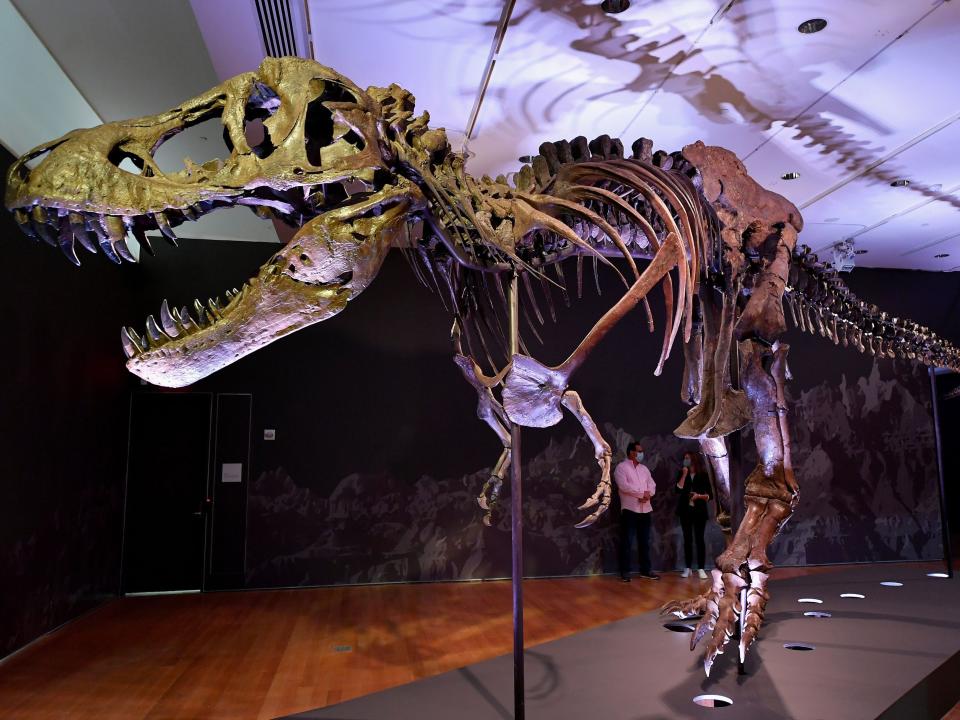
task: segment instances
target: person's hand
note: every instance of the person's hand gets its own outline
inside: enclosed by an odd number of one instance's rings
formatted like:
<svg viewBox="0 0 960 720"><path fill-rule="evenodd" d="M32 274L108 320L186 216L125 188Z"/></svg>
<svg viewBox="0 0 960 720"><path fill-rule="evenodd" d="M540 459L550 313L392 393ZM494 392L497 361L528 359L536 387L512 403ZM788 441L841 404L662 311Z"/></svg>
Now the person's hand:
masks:
<svg viewBox="0 0 960 720"><path fill-rule="evenodd" d="M682 474L685 478L687 476L689 472L689 468L685 466L682 469Z"/></svg>

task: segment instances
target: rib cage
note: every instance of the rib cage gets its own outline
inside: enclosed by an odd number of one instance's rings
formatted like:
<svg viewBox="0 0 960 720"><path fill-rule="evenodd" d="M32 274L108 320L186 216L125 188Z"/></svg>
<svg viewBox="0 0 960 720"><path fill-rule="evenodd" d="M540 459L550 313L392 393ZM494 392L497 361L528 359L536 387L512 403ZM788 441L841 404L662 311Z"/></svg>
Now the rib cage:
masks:
<svg viewBox="0 0 960 720"><path fill-rule="evenodd" d="M912 359L930 366L959 367L960 359L957 348L914 321L894 317L855 296L831 266L820 261L808 246L799 244L792 257L784 297L785 313L796 328L873 355ZM706 232L697 248L697 286L726 290L720 220L704 196L702 173L679 152L652 151L652 141L642 137L631 143L632 154L626 158L621 140L603 135L589 142L584 137L541 144L538 155L517 174L520 181L528 173L538 194L571 197L570 184L564 180L574 168L606 163L628 163L674 181L701 213ZM494 252L488 267L470 268L444 249L444 242L415 242L416 251L409 253L424 284L439 289L455 316L468 328L467 342L475 341L493 368L506 360L501 277L514 266ZM524 330L527 342L540 339L538 328L548 316L556 320L554 292L560 292L564 304L569 304L571 292L562 263L576 257L576 297L582 296L585 250L567 243L559 234L539 230L528 239L527 253L521 256L536 277L534 282L525 277ZM610 180L593 181L591 187L612 193L648 221L655 235L654 239L608 200L592 198L577 202L615 228L634 259L649 259L668 232L660 216L638 189ZM598 224L562 211L557 218L601 255L619 257L621 253ZM751 255L744 244L743 295L749 295L751 285L764 266L761 257ZM675 223L681 225L681 214L654 182L649 188L667 205ZM467 238L467 244L482 243L475 228L462 224L454 238ZM462 213L445 209L443 217L454 222ZM594 256L594 283L600 292ZM552 274L545 269L552 264L557 269ZM490 292L492 286L501 287L501 292ZM462 189L484 190L483 186Z"/></svg>

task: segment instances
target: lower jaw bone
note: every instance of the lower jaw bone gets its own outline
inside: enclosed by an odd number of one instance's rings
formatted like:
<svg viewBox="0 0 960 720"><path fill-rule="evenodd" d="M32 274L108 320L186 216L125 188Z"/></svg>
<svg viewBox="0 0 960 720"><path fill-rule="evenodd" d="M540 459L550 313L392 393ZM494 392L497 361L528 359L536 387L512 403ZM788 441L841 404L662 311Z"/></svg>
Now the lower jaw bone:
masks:
<svg viewBox="0 0 960 720"><path fill-rule="evenodd" d="M129 371L152 384L167 387L182 387L198 381L289 333L333 316L345 307L350 296L349 290L335 285L309 285L296 282L284 273L263 279L255 278L244 296L225 313L223 319L188 336L176 339L129 359L126 365Z"/></svg>

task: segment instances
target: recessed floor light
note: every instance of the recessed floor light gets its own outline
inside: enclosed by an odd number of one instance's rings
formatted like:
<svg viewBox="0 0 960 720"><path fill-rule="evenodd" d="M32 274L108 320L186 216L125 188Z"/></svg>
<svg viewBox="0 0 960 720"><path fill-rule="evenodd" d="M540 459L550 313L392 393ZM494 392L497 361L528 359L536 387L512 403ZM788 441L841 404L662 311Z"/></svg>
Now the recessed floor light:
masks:
<svg viewBox="0 0 960 720"><path fill-rule="evenodd" d="M712 708L725 707L733 705L733 701L728 697L714 694L704 694L702 695L698 695L693 698L693 702L701 706Z"/></svg>
<svg viewBox="0 0 960 720"><path fill-rule="evenodd" d="M893 187L905 187L910 185L910 181L907 179L897 179L889 184Z"/></svg>
<svg viewBox="0 0 960 720"><path fill-rule="evenodd" d="M939 253L941 254L937 254L933 257L936 259L940 259L944 258L949 257L949 253Z"/></svg>
<svg viewBox="0 0 960 720"><path fill-rule="evenodd" d="M782 175L780 179L787 180L793 180L799 178L800 174L797 172L787 172Z"/></svg>
<svg viewBox="0 0 960 720"><path fill-rule="evenodd" d="M881 581L880 584L887 587L902 587L903 583L896 581Z"/></svg>
<svg viewBox="0 0 960 720"><path fill-rule="evenodd" d="M948 573L942 572L931 572L926 574L928 577L939 578L947 578L949 577Z"/></svg>
<svg viewBox="0 0 960 720"><path fill-rule="evenodd" d="M824 29L828 25L827 20L820 18L815 18L802 22L797 28L800 33L806 34L810 34L818 32Z"/></svg>
<svg viewBox="0 0 960 720"><path fill-rule="evenodd" d="M600 6L603 11L609 14L618 14L628 9L630 5L630 0L603 0Z"/></svg>

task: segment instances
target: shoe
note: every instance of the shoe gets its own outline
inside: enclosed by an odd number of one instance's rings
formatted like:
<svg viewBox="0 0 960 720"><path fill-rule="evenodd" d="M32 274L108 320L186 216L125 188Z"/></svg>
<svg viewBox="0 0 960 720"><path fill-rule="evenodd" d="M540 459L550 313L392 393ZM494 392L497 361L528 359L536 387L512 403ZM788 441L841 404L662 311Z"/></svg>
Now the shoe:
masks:
<svg viewBox="0 0 960 720"><path fill-rule="evenodd" d="M654 580L660 580L659 576L652 572L642 573L638 576L645 579Z"/></svg>
<svg viewBox="0 0 960 720"><path fill-rule="evenodd" d="M701 579L707 579L708 577L707 573L706 572L703 568L698 569L698 574Z"/></svg>
<svg viewBox="0 0 960 720"><path fill-rule="evenodd" d="M628 583L631 582L631 578L628 576L620 576L620 581L624 583Z"/></svg>
<svg viewBox="0 0 960 720"><path fill-rule="evenodd" d="M686 578L690 577L691 573L691 569L689 568L685 568L681 574L681 578Z"/></svg>

